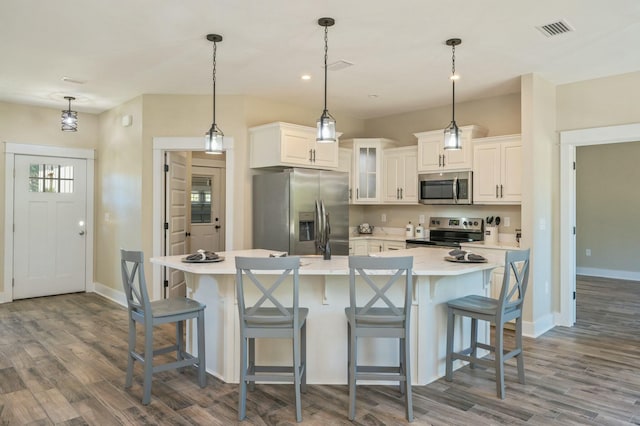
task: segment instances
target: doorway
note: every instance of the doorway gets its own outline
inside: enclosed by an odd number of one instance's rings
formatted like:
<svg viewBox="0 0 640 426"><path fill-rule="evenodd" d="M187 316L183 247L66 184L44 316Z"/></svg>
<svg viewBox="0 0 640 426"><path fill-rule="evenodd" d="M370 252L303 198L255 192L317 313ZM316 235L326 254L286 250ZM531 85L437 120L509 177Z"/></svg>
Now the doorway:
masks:
<svg viewBox="0 0 640 426"><path fill-rule="evenodd" d="M640 123L632 124L566 131L560 132L560 188L561 192L560 205L560 314L555 324L572 327L576 320L576 305L575 301L576 279L576 182L575 172L576 147L592 145L640 141Z"/></svg>
<svg viewBox="0 0 640 426"><path fill-rule="evenodd" d="M5 149L5 230L14 230L4 234L4 290L0 295L0 303L16 299L82 291L93 291L93 210L94 150L76 149L48 146L7 143Z"/></svg>
<svg viewBox="0 0 640 426"><path fill-rule="evenodd" d="M153 137L153 209L152 257L165 256L164 221L164 154L168 152L179 151L204 152L204 138L198 137ZM234 219L231 211L234 205L234 190L228 186L233 185L234 163L234 139L225 135L223 147L225 153L226 163L224 170L224 183L225 187L224 196L224 250L233 250L234 224ZM152 288L152 297L155 301L164 297L164 284L162 267L156 264L152 264L153 279Z"/></svg>

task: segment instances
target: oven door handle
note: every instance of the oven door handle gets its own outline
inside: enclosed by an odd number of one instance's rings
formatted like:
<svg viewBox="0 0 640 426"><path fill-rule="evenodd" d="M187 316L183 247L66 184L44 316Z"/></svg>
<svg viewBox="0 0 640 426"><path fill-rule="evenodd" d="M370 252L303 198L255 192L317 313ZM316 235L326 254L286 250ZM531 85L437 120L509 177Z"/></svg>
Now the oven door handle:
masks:
<svg viewBox="0 0 640 426"><path fill-rule="evenodd" d="M457 205L458 199L458 177L455 177L453 180L453 200Z"/></svg>

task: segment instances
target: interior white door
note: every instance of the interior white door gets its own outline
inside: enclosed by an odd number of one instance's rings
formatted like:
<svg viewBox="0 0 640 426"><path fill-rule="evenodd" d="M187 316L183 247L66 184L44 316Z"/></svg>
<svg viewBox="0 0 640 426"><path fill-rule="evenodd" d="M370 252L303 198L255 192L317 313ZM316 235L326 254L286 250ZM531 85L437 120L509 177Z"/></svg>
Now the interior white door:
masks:
<svg viewBox="0 0 640 426"><path fill-rule="evenodd" d="M187 221L188 207L187 202L188 176L186 152L167 152L166 159L168 167L166 183L166 216L167 230L165 236L165 247L169 256L187 254ZM183 272L172 268L165 268L165 279L167 283L165 298L182 297L186 296L186 284Z"/></svg>
<svg viewBox="0 0 640 426"><path fill-rule="evenodd" d="M190 227L191 239L192 250L202 249L216 252L224 250L224 198L223 168L199 167L194 166L192 170L191 203L191 223Z"/></svg>
<svg viewBox="0 0 640 426"><path fill-rule="evenodd" d="M74 292L85 291L86 245L86 199L87 195L86 174L86 160L69 158L15 155L14 198L14 279L13 298L18 299Z"/></svg>

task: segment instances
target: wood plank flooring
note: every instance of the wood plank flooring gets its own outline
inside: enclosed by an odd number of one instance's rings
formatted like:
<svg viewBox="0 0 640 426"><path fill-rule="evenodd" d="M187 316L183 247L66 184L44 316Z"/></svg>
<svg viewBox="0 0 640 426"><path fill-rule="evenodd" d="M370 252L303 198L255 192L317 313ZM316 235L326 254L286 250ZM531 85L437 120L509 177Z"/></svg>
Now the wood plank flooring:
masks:
<svg viewBox="0 0 640 426"><path fill-rule="evenodd" d="M73 294L26 300L0 305L0 424L119 425L123 424L212 425L236 424L237 385L225 384L210 376L206 389L198 388L194 369L183 373L171 371L154 375L151 405L141 406L141 369L136 363L134 387L124 390L127 330L126 313L123 308L95 294ZM578 277L577 324L571 328L557 327L539 338L525 340L526 386L518 383L514 360L510 361L506 371L507 395L505 401L495 398L494 370L479 367L473 370L466 367L454 373L453 383L439 380L427 386L414 386L414 424L456 425L527 424L535 425L640 424L640 315L640 283ZM259 385L249 395L246 425L295 425L293 386L281 385ZM396 386L358 386L356 425L392 425L405 424L403 402ZM347 418L348 395L347 386L311 386L303 397L303 423L311 425L334 425L351 424ZM173 329L165 328L158 333L163 344L173 339Z"/></svg>

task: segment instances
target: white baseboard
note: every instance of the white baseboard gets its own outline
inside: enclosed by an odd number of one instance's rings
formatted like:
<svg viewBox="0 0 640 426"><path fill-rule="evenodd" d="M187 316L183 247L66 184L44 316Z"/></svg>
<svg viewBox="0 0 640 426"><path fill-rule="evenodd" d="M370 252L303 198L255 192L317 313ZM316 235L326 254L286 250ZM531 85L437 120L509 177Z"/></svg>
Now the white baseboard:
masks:
<svg viewBox="0 0 640 426"><path fill-rule="evenodd" d="M615 270L595 268L581 267L577 267L575 272L579 275L607 278L627 280L636 281L640 281L640 272L634 271Z"/></svg>
<svg viewBox="0 0 640 426"><path fill-rule="evenodd" d="M0 304L7 303L12 301L12 296L11 292L6 291L4 292L0 292Z"/></svg>
<svg viewBox="0 0 640 426"><path fill-rule="evenodd" d="M552 329L555 326L553 314L549 314L537 319L535 322L523 321L523 336L531 337L536 338L543 334L547 331Z"/></svg>
<svg viewBox="0 0 640 426"><path fill-rule="evenodd" d="M120 305L124 307L127 307L126 297L123 291L113 289L113 288L105 286L106 285L96 282L94 284L94 292L106 298L111 300Z"/></svg>

